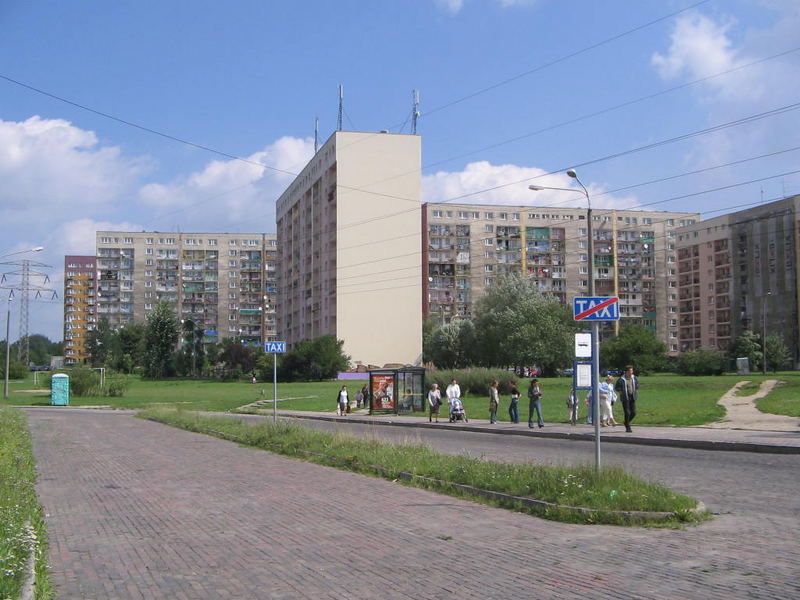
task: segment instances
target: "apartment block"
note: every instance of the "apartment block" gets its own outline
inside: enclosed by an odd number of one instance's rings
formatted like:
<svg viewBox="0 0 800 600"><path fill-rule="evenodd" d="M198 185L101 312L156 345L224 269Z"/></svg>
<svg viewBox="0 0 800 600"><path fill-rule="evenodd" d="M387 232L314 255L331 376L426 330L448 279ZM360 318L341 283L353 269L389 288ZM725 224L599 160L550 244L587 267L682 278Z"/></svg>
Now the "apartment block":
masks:
<svg viewBox="0 0 800 600"><path fill-rule="evenodd" d="M598 209L592 210L593 257L588 256L587 210L574 208L486 205L456 205L448 203L428 203L423 207L423 275L424 315L444 322L471 315L477 300L505 273L522 273L533 279L542 292L569 304L574 296L588 296L589 280L593 276L596 296L618 296L620 300L621 324L636 322L655 332L673 354L678 352L678 286L676 230L697 221L698 214L690 213Z"/></svg>
<svg viewBox="0 0 800 600"><path fill-rule="evenodd" d="M329 334L344 341L344 350L355 364L421 363L422 287L420 212L420 137L413 135L337 131L331 136L279 198L276 209L279 256L279 337L286 340L290 349L302 341Z"/></svg>
<svg viewBox="0 0 800 600"><path fill-rule="evenodd" d="M68 365L72 365L86 361L90 356L88 350L88 335L94 328L96 324L97 298L97 275L96 258L92 256L67 255L64 262L64 362Z"/></svg>
<svg viewBox="0 0 800 600"><path fill-rule="evenodd" d="M157 302L164 300L174 303L180 319L193 321L204 329L206 342L219 342L226 338L233 338L246 344L256 345L275 339L276 274L277 248L275 235L269 234L122 232L99 231L96 236L98 282L97 315L108 319L113 328L132 322L143 322Z"/></svg>
<svg viewBox="0 0 800 600"><path fill-rule="evenodd" d="M798 195L693 224L678 230L680 349L714 348L726 351L741 333L747 330L768 335L781 335L793 354L795 361L800 360L800 341L798 335L800 304L798 285L800 254L800 195Z"/></svg>

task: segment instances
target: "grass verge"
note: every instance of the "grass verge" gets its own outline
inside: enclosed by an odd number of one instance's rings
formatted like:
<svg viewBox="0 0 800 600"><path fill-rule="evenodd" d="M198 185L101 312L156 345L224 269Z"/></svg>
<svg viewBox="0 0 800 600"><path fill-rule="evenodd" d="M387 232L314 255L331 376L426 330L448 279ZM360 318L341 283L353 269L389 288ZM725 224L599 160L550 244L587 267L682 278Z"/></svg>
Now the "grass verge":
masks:
<svg viewBox="0 0 800 600"><path fill-rule="evenodd" d="M376 476L500 506L554 520L573 523L597 523L623 525L661 525L672 526L705 518L692 512L698 503L692 498L678 494L658 484L643 481L616 467L605 468L598 474L591 465L575 467L496 463L469 457L455 457L441 454L424 445L408 444L400 446L346 435L325 433L282 422L275 424L269 421L253 425L235 418L206 416L190 412L164 408L141 411L140 416L185 429L208 434L277 453L359 473Z"/></svg>
<svg viewBox="0 0 800 600"><path fill-rule="evenodd" d="M34 597L38 600L50 599L53 595L46 564L47 536L42 510L35 493L35 469L30 436L25 416L21 411L8 408L0 407L0 598L18 598L29 573L31 559L34 567Z"/></svg>

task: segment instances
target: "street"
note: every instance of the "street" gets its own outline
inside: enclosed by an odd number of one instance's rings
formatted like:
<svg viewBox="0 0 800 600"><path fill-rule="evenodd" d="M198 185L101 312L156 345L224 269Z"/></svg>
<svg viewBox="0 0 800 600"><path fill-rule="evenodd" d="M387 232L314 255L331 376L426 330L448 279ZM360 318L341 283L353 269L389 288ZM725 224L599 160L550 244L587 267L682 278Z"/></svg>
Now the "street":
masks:
<svg viewBox="0 0 800 600"><path fill-rule="evenodd" d="M787 598L799 596L797 456L757 455L729 452L704 452L625 445L604 448L608 463L620 463L701 499L720 516L701 526L672 530L562 524L246 448L233 443L137 419L121 411L61 410L28 408L40 478L37 490L45 507L51 541L49 562L59 598L416 598L726 598ZM424 441L448 452L550 462L589 462L592 457L592 444L514 436L374 427L364 427L361 434ZM333 428L361 428L353 424L333 423Z"/></svg>

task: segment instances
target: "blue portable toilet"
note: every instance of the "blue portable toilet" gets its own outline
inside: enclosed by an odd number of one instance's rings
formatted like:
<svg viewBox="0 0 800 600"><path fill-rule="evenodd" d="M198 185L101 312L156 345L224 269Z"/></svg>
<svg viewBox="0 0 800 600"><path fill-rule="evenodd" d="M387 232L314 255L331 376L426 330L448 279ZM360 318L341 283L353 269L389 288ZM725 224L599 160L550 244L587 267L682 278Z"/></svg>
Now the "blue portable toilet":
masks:
<svg viewBox="0 0 800 600"><path fill-rule="evenodd" d="M54 374L51 379L51 405L69 405L69 377L65 374Z"/></svg>

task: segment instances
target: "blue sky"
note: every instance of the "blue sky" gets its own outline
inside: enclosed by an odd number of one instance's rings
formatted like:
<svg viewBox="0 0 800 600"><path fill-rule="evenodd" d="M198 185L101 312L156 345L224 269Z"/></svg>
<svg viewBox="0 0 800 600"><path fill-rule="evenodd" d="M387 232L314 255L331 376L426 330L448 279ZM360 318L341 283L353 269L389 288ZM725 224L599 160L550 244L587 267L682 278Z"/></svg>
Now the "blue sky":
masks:
<svg viewBox="0 0 800 600"><path fill-rule="evenodd" d="M93 253L95 229L182 231L275 231L274 203L292 176L253 163L297 173L313 151L314 120L318 117L323 142L336 127L338 84L345 89L345 130L409 132L412 90L420 91L424 200L442 202L470 193L469 202L553 205L582 205L582 195L527 191L528 184L570 186L562 170L576 165L597 206L701 212L706 219L733 208L800 192L800 138L797 75L800 71L800 4L794 0L573 0L329 0L294 2L179 0L173 2L2 0L0 16L0 254L42 245L46 250L30 257L50 265L53 284L60 291L64 253ZM32 303L30 330L61 340L61 303ZM784 112L667 144L658 143L788 106ZM158 135L77 107L75 103L165 135ZM221 154L180 143L169 136L204 146ZM637 184L669 177L669 181L629 188ZM653 144L652 149L608 157Z"/></svg>

